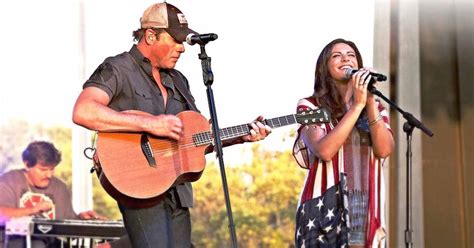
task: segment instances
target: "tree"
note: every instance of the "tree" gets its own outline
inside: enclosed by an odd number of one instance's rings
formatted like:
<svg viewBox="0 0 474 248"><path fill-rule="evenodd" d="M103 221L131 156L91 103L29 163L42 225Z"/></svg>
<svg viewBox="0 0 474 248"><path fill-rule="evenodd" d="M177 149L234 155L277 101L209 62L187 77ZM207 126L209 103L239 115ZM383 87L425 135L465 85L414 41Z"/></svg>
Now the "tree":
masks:
<svg viewBox="0 0 474 248"><path fill-rule="evenodd" d="M239 166L227 166L226 171L239 246L244 247L293 247L294 221L300 187L303 183L305 171L299 168L294 160L290 151L278 152L262 150L258 145L254 145L253 150L254 157L251 164ZM193 241L197 247L229 247L229 235L228 222L221 183L220 172L214 163L209 163L201 179L194 184L195 192L195 206L192 210L193 226Z"/></svg>

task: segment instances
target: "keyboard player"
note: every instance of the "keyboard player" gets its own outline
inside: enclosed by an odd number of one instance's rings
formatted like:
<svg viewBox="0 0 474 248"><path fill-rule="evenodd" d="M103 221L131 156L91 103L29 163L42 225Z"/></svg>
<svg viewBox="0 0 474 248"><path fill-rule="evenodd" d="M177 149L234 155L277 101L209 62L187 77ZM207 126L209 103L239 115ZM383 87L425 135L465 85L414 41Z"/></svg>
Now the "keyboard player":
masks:
<svg viewBox="0 0 474 248"><path fill-rule="evenodd" d="M22 157L25 168L10 171L0 176L0 226L4 226L7 220L15 217L30 216L34 216L49 219L101 219L105 219L92 210L76 214L73 209L70 192L65 184L53 175L56 167L61 162L61 153L56 149L52 143L41 141L36 141L29 144L22 154ZM57 247L58 240L53 238L42 238L32 237L32 247ZM25 238L12 236L14 237L8 237L8 247L25 247ZM0 247L3 247L5 234L0 232Z"/></svg>

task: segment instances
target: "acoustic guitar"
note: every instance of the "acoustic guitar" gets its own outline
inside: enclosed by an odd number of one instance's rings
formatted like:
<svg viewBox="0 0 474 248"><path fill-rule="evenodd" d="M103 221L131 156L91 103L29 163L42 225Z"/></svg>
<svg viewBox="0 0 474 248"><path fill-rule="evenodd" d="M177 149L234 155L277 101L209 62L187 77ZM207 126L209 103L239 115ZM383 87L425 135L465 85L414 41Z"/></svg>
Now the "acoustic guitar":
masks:
<svg viewBox="0 0 474 248"><path fill-rule="evenodd" d="M182 121L184 128L182 138L178 141L167 138L159 137L144 133L110 132L98 132L97 147L94 157L96 164L95 168L102 185L109 195L124 205L133 206L144 206L153 204L159 200L161 195L174 185L184 182L192 182L199 179L205 167L205 151L213 142L214 138L212 134L208 120L198 112L190 111L183 111L176 116ZM329 114L324 109L319 109L265 120L261 122L273 128L277 128L296 123L305 124L329 122ZM248 123L236 126L220 129L220 136L222 141L237 138L249 134L251 129Z"/></svg>

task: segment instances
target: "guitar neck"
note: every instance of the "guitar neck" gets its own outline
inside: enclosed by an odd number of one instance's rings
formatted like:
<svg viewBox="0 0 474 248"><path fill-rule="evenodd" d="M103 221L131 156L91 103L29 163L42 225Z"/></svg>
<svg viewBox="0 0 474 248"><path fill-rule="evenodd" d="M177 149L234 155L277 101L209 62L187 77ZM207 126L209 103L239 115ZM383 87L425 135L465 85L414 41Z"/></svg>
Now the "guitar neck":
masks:
<svg viewBox="0 0 474 248"><path fill-rule="evenodd" d="M251 129L250 124L241 124L243 125L234 126L220 129L220 136L222 141L236 138L244 136L249 134ZM273 129L293 124L297 122L295 115L288 115L284 116L270 119L266 119L262 122L266 125L270 126ZM194 143L198 146L203 145L208 145L212 144L214 139L211 132L207 130L207 132L198 133L193 135L193 139Z"/></svg>

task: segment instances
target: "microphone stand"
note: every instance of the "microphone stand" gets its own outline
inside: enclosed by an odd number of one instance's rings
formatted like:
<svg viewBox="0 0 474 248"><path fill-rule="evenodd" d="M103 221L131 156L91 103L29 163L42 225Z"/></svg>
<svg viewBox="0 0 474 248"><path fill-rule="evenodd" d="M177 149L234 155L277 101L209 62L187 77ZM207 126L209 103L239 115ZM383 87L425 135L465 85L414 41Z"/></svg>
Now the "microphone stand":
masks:
<svg viewBox="0 0 474 248"><path fill-rule="evenodd" d="M373 86L373 81L372 79L368 86L368 90L373 94L378 96L387 102L391 106L395 109L402 114L406 121L403 126L403 130L406 134L407 145L406 160L407 165L406 176L406 219L405 242L407 248L413 246L412 214L412 207L411 209L412 201L412 148L411 144L412 138L412 133L415 127L420 129L427 135L431 137L433 136L433 133L420 121L410 113L404 111L393 102L386 97L379 91Z"/></svg>
<svg viewBox="0 0 474 248"><path fill-rule="evenodd" d="M222 144L220 136L218 121L214 99L213 92L211 85L212 85L214 79L213 74L211 68L211 58L207 56L205 49L207 42L201 41L200 46L200 50L201 52L198 56L201 61L203 76L204 83L207 88L206 92L207 92L208 103L211 117L212 128L212 132L214 136L214 150L218 158L221 174L221 178L222 180L226 206L229 223L229 227L232 247L237 248L237 241L231 206L226 177L223 156Z"/></svg>

